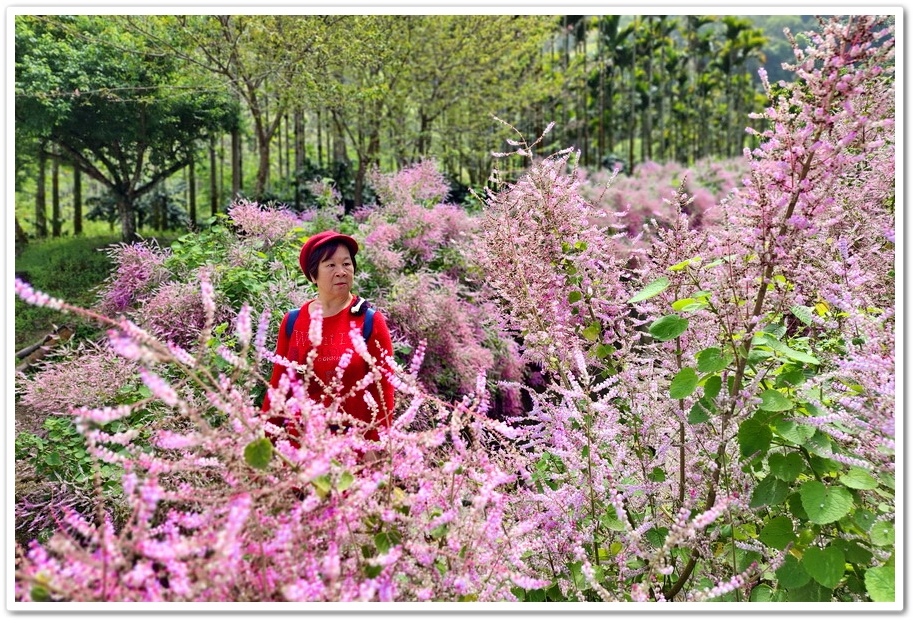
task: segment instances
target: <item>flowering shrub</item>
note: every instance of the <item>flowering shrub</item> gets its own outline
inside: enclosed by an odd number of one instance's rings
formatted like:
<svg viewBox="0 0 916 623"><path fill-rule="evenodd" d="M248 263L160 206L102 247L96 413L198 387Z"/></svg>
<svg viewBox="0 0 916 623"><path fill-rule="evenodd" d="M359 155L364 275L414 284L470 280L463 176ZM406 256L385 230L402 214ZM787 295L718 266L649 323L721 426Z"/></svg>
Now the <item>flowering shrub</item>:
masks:
<svg viewBox="0 0 916 623"><path fill-rule="evenodd" d="M481 315L481 307L472 303L467 292L462 294L459 284L447 277L423 273L403 276L396 281L387 297L386 310L393 326L398 328L394 339L408 348L414 344L424 344L423 364L418 371L418 379L439 396L449 399L459 399L463 395L473 392L480 374L489 370L492 382L506 381L517 382L522 380L521 362L514 348L514 342L503 334L499 335L495 327L485 328L476 317ZM502 386L495 392L501 402L494 415L518 414L520 406L517 388Z"/></svg>
<svg viewBox="0 0 916 623"><path fill-rule="evenodd" d="M357 276L358 286L388 314L395 339L406 350L421 342L425 344L425 356L418 376L435 395L449 399L459 398L475 386L478 375L489 370L491 383L501 380L516 382L523 378L515 346L495 321L495 310L482 304L485 287L469 268L476 254L471 241L483 224L459 206L440 202L449 189L446 179L437 169L434 161L426 160L388 176L375 171L371 177L382 205L361 212L358 234L364 241L360 254L361 275ZM494 415L515 414L521 406L517 388L512 387L496 388L493 404Z"/></svg>
<svg viewBox="0 0 916 623"><path fill-rule="evenodd" d="M722 217L718 204L738 188L747 168L745 160L735 159L727 161L704 159L689 168L671 162L663 164L648 161L637 165L631 175L616 175L601 171L579 174L582 178L581 191L583 198L604 214L591 216L592 223L600 227L622 228L629 236L617 240L631 244L653 221L664 228L670 226L677 217L677 206L660 201L672 187L683 185L683 191L694 199L686 209L690 217L690 226L695 229L719 223Z"/></svg>
<svg viewBox="0 0 916 623"><path fill-rule="evenodd" d="M435 160L425 159L418 163L404 168L393 174L386 174L376 169L370 171L369 180L373 186L380 201L383 205L416 203L426 206L432 205L444 199L449 191L449 185L446 179L438 170Z"/></svg>
<svg viewBox="0 0 916 623"><path fill-rule="evenodd" d="M108 254L117 268L100 291L99 309L106 314L116 314L124 311L143 301L155 287L167 277L168 272L164 268L164 263L169 255L169 250L160 249L154 240L144 241L129 245L123 244L115 245L108 249Z"/></svg>
<svg viewBox="0 0 916 623"><path fill-rule="evenodd" d="M285 208L266 209L258 203L243 199L239 199L227 209L227 213L235 227L245 236L262 240L266 245L271 245L286 238L293 229L300 225L300 220L291 212Z"/></svg>
<svg viewBox="0 0 916 623"><path fill-rule="evenodd" d="M264 348L268 317L264 314L253 337L250 308L243 307L234 324L235 349L222 344L193 352L161 341L128 320L109 320L46 297L17 280L17 292L27 301L46 304L108 322L111 348L138 366L152 399L173 413L154 424L150 444L136 444L139 431L130 427L116 434L105 428L128 417L143 403L72 410L94 460L123 468L123 490L133 511L125 525L116 526L109 514L88 515L65 508L60 529L46 544L33 543L18 555L17 600L190 601L513 599L513 587L538 588L546 583L530 576L518 544L526 528L506 524L508 494L517 479L512 454L492 456L487 447L510 439L514 431L485 417L489 401L483 378L462 401L449 405L423 392L415 377L422 359L417 355L408 371L388 362L403 405L390 429L382 431L378 443L365 439L360 423L342 420L340 395L326 408L308 398L300 381L286 376L275 393L271 411L263 414L251 404L249 391L257 380L257 358L277 359ZM268 423L272 416L292 416L303 413L296 446L289 442L287 430ZM201 285L202 304L211 323L216 308L211 284L204 278ZM358 331L354 330L355 356L369 357ZM365 382L371 382L385 370L374 361ZM350 423L345 433L331 433L330 424ZM298 368L308 377L311 361Z"/></svg>
<svg viewBox="0 0 916 623"><path fill-rule="evenodd" d="M870 16L830 22L807 50L797 49L799 82L769 89L772 129L760 135L760 147L748 156L751 174L723 206L721 223L694 230L684 185L670 197L671 225L654 228L652 249L631 259L632 273L587 255L597 242L574 176L567 174L568 152L532 163L528 176L488 200L483 267L524 339L524 355L544 364L549 388L533 393L534 409L516 423L521 444L530 451L530 481L536 486L517 501L518 520L539 520L531 558L554 583L545 591L520 594L525 599L740 600L894 600L893 426L894 314L889 231L893 229L893 93L887 74L894 47L888 31ZM871 224L863 228L842 213L851 204ZM626 294L610 286L626 278ZM526 236L519 222L538 233Z"/></svg>

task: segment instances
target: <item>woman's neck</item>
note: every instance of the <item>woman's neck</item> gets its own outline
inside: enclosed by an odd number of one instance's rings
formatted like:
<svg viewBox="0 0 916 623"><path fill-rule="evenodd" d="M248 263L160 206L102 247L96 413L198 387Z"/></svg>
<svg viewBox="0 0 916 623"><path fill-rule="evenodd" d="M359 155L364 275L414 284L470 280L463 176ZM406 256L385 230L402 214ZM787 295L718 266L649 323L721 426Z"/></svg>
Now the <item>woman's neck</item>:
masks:
<svg viewBox="0 0 916 623"><path fill-rule="evenodd" d="M336 315L349 305L352 299L352 294L348 292L345 296L330 297L326 297L319 294L316 300L320 302L322 307L322 313L323 317L328 317Z"/></svg>

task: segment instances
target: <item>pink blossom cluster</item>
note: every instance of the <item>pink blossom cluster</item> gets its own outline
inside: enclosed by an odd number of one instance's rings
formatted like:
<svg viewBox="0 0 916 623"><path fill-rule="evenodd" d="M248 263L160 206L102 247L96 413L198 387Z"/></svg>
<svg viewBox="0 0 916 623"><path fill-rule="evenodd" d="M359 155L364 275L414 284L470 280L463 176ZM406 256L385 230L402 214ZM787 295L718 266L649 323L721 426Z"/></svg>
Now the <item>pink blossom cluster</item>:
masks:
<svg viewBox="0 0 916 623"><path fill-rule="evenodd" d="M28 376L17 375L21 405L37 410L45 414L67 414L72 408L85 405L114 404L122 387L135 380L138 370L134 364L123 359L105 345L86 343L59 353L56 359L40 364L38 371Z"/></svg>
<svg viewBox="0 0 916 623"><path fill-rule="evenodd" d="M238 371L232 377L200 365L183 382L191 381L196 398L187 400L165 375L144 370L141 377L171 417L161 419L151 447L139 443L131 433L105 434L97 426L129 415L133 406L74 410L80 428L86 432L89 452L100 461L124 468L124 492L132 511L126 522L65 510L59 531L46 544L33 543L18 555L16 596L20 601L47 597L75 601L309 601L474 599L511 600L513 586L543 587L546 583L532 575L515 540L508 535L510 493L517 480L517 466L510 457L490 454L487 446L510 432L485 417L487 393L481 386L459 403L449 404L422 392L415 378L397 367L394 372L411 409L430 412L422 428L413 428L411 417L400 418L373 443L364 438L362 425L339 410L339 399L326 407L307 398L299 381L286 379L280 389L290 388L289 400L275 400L269 413L261 414L251 406L246 386L255 381ZM162 353L169 349L148 334L133 332L139 348ZM304 415L295 431L271 425L269 417ZM214 413L222 413L227 423L217 427L207 423ZM262 463L251 458L252 446L266 451ZM349 425L344 431L333 432L330 423ZM169 377L183 380L174 366ZM264 438L265 432L275 436L272 444Z"/></svg>
<svg viewBox="0 0 916 623"><path fill-rule="evenodd" d="M610 227L625 231L629 236L618 240L629 245L637 244L645 226L654 222L661 226L671 226L677 215L677 208L661 201L672 188L684 183L684 191L694 199L685 209L692 229L698 229L721 222L722 216L720 203L741 186L741 178L747 173L747 163L744 159L720 160L703 159L688 168L672 162L662 164L649 161L637 165L631 175L613 174L603 171L579 173L583 178L582 194L594 207L593 222L600 227Z"/></svg>
<svg viewBox="0 0 916 623"><path fill-rule="evenodd" d="M893 469L893 247L887 235L894 221L892 67L893 42L871 16L832 21L810 50L799 51L799 81L772 95L771 128L760 135L760 147L747 155L748 177L724 199L718 216L697 229L689 185L683 183L665 199L659 213L673 215L648 225L652 246L634 250L626 264L607 260L608 235L591 229L598 209L583 197L569 152L533 161L524 177L491 196L486 209L481 266L508 323L523 339L523 356L543 366L546 389L526 389L534 407L515 421L521 445L529 452L529 486L519 498L520 519L539 521L531 559L544 570L581 565L584 550L592 565L617 571L617 586L636 586L631 596L618 592L615 599L671 599L662 585L643 574L671 576L668 586L703 582L715 588L688 594L687 598L710 599L741 587L754 572L738 574L716 565L707 540L693 544L690 565L663 563L665 542L681 531L668 517L682 507L722 522L720 504L729 499L728 522L759 521L749 502L758 482L740 458L738 428L758 411L771 367L750 363L749 353L774 326L798 349L837 337L846 346L843 352L817 351L806 357L807 389L818 388L826 412L839 412L838 426L813 422L846 452L829 454L844 464ZM696 371L699 355L712 351L724 361L718 372L702 378ZM683 322L672 338L645 335L652 321ZM675 398L675 376L693 372L695 391ZM582 588L568 578L557 580L564 594L578 596ZM781 565L781 552L764 551L763 557ZM663 283L652 295L641 295L648 283ZM707 384L717 389L699 405ZM844 211L852 206L860 218L851 220ZM772 356L781 352L761 349L753 355ZM855 388L834 381L855 378ZM619 557L608 562L611 543ZM633 560L660 562L638 567ZM638 574L644 582L627 583Z"/></svg>
<svg viewBox="0 0 916 623"><path fill-rule="evenodd" d="M161 282L167 278L168 273L164 266L165 261L171 253L169 249L161 249L155 240L146 240L131 244L120 244L111 246L107 252L116 268L99 293L99 311L104 314L115 314L127 311L142 303Z"/></svg>
<svg viewBox="0 0 916 623"><path fill-rule="evenodd" d="M256 202L243 199L239 199L226 210L231 222L246 236L262 240L269 244L273 244L289 235L292 230L301 225L299 218L286 207L266 207Z"/></svg>
<svg viewBox="0 0 916 623"><path fill-rule="evenodd" d="M417 203L425 205L439 201L445 198L449 190L448 182L439 171L435 159L424 159L417 163L403 168L392 174L386 174L376 169L370 173L369 179L379 198L381 204L394 204Z"/></svg>

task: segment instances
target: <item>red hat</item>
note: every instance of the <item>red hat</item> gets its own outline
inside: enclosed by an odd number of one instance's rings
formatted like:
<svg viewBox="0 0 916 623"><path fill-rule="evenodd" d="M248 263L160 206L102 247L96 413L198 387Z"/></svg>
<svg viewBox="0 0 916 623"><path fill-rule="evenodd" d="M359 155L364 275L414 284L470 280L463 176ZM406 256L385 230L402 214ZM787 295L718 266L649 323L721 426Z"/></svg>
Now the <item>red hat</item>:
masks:
<svg viewBox="0 0 916 623"><path fill-rule="evenodd" d="M303 245L300 252L299 261L300 267L303 273L308 278L307 268L310 255L316 248L324 243L335 240L346 245L353 257L357 254L359 247L355 239L347 235L336 232L332 230L328 230L311 236Z"/></svg>

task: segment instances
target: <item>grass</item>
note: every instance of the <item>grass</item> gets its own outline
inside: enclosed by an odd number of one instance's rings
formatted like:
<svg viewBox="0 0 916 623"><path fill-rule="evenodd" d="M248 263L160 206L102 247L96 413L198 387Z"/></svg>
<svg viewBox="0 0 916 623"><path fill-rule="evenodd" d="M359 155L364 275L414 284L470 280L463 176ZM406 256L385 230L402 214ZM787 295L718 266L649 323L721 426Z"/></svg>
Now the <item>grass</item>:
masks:
<svg viewBox="0 0 916 623"><path fill-rule="evenodd" d="M15 266L16 275L37 289L72 304L90 308L95 305L99 288L109 276L113 267L105 249L121 240L117 234L95 234L91 235L41 239L31 239L16 259ZM83 320L62 312L28 305L17 298L15 302L15 340L16 352L43 339L46 335L65 324L75 330L77 339L95 337L99 328ZM163 246L167 246L178 234L171 232L156 237Z"/></svg>

